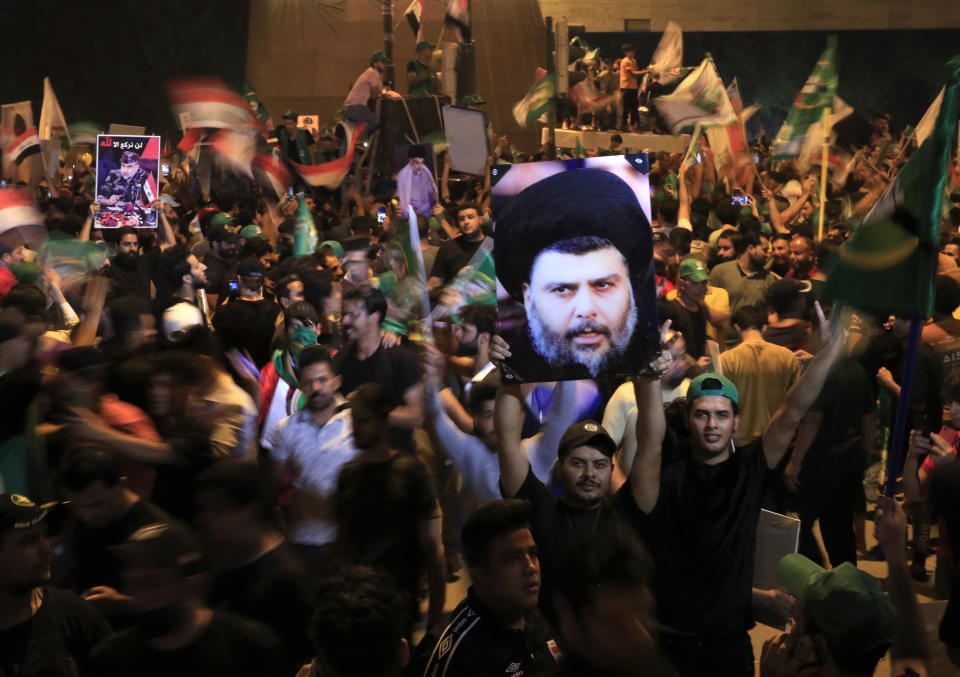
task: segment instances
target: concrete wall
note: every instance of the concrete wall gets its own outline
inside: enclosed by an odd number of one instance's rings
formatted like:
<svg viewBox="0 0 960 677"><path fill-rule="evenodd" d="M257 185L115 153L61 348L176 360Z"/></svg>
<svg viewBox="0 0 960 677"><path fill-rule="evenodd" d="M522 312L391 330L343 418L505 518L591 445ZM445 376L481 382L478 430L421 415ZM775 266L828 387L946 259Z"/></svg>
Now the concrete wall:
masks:
<svg viewBox="0 0 960 677"><path fill-rule="evenodd" d="M773 0L673 0L667 3L660 0L538 0L543 16L567 16L571 23L583 23L589 32L624 31L624 18L650 19L652 31L661 31L669 18L678 21L686 31L810 30L960 28L960 2L955 0Z"/></svg>
<svg viewBox="0 0 960 677"><path fill-rule="evenodd" d="M316 114L322 120L334 117L355 79L368 66L370 53L384 48L382 6L380 0L251 0L247 66L247 76L277 123L283 111L292 107L302 114ZM525 149L534 146L535 129L521 130L512 118L511 109L532 84L536 68L545 62L545 39L537 0L478 0L473 6L473 37L476 44L477 92L489 102L488 117L498 132L506 134ZM394 45L397 91L406 93L406 64L414 55L414 35L402 15L410 0L393 0ZM424 36L432 42L439 42L447 0L425 0ZM444 31L444 41L453 39L449 31Z"/></svg>

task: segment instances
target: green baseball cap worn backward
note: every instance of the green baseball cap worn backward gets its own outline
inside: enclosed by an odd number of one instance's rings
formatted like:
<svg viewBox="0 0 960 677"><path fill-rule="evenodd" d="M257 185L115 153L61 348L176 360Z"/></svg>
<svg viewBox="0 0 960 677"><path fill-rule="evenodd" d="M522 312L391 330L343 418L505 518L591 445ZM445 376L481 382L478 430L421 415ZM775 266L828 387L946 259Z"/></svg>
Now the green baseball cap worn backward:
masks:
<svg viewBox="0 0 960 677"><path fill-rule="evenodd" d="M693 282L704 282L708 280L708 276L705 263L701 259L695 258L687 258L681 262L678 268L678 276L682 278L691 280Z"/></svg>
<svg viewBox="0 0 960 677"><path fill-rule="evenodd" d="M828 571L802 555L793 553L784 557L777 566L777 573L786 590L803 602L804 613L819 634L823 635L834 652L853 653L860 655L881 655L892 642L894 629L894 608L878 579L846 562Z"/></svg>
<svg viewBox="0 0 960 677"><path fill-rule="evenodd" d="M415 51L419 52L423 49L434 49L436 46L427 40L422 40L417 43L415 47Z"/></svg>
<svg viewBox="0 0 960 677"><path fill-rule="evenodd" d="M698 376L691 381L688 387L686 397L688 401L701 397L710 396L721 396L730 399L733 403L738 404L738 391L734 383L720 374L711 372L707 372Z"/></svg>
<svg viewBox="0 0 960 677"><path fill-rule="evenodd" d="M390 59L381 51L376 51L371 55L370 62L372 63L377 62L381 62L388 65L392 63Z"/></svg>

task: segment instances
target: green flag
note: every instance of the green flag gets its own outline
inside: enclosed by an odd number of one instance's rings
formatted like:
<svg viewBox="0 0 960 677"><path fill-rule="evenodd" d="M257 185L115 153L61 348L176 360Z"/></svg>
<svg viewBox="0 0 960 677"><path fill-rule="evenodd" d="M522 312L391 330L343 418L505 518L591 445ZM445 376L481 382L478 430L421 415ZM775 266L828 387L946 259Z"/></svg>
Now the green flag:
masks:
<svg viewBox="0 0 960 677"><path fill-rule="evenodd" d="M830 273L826 285L827 296L858 308L930 315L933 301L933 276L936 269L941 206L950 153L957 131L960 59L954 58L947 66L946 85L942 104L931 134L909 160L844 246L835 269Z"/></svg>
<svg viewBox="0 0 960 677"><path fill-rule="evenodd" d="M272 122L268 113L264 105L259 99L254 87L249 81L245 81L243 98L248 104L259 122L268 127L272 127Z"/></svg>
<svg viewBox="0 0 960 677"><path fill-rule="evenodd" d="M581 142L579 134L576 139L576 144L574 152L576 158L586 158L586 152Z"/></svg>
<svg viewBox="0 0 960 677"><path fill-rule="evenodd" d="M317 233L313 219L302 193L297 196L299 204L296 216L296 222L294 230L294 257L300 257L309 255L315 252L318 241Z"/></svg>
<svg viewBox="0 0 960 677"><path fill-rule="evenodd" d="M836 94L838 81L835 60L837 37L833 35L828 37L827 45L801 91L797 94L792 107L773 144L772 153L775 160L798 156L804 144L804 140L811 126L821 121L825 108L832 105Z"/></svg>
<svg viewBox="0 0 960 677"><path fill-rule="evenodd" d="M525 96L513 107L513 115L519 125L524 127L530 122L535 121L542 115L555 107L556 103L556 74L550 73L536 81Z"/></svg>

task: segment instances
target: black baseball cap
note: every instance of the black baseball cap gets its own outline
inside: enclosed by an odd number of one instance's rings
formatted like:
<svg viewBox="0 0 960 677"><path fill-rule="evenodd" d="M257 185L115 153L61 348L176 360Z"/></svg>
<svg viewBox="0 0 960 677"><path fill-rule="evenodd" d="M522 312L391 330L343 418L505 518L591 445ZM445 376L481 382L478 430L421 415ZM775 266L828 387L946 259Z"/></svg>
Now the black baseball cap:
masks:
<svg viewBox="0 0 960 677"><path fill-rule="evenodd" d="M582 446L591 446L610 459L618 448L614 441L600 424L591 420L584 420L571 425L564 434L559 443L558 450L558 458L564 458L572 449Z"/></svg>
<svg viewBox="0 0 960 677"><path fill-rule="evenodd" d="M2 493L0 497L0 535L10 531L30 528L42 522L57 503L51 503L39 505L24 495L15 493Z"/></svg>
<svg viewBox="0 0 960 677"><path fill-rule="evenodd" d="M190 566L197 566L202 560L202 550L199 540L185 527L176 523L152 523L144 526L135 531L126 541L108 549L125 566L147 566L157 568L175 568L186 574L195 572Z"/></svg>
<svg viewBox="0 0 960 677"><path fill-rule="evenodd" d="M248 257L238 262L237 267L237 275L245 277L264 277L266 273L266 270L261 261L255 257Z"/></svg>

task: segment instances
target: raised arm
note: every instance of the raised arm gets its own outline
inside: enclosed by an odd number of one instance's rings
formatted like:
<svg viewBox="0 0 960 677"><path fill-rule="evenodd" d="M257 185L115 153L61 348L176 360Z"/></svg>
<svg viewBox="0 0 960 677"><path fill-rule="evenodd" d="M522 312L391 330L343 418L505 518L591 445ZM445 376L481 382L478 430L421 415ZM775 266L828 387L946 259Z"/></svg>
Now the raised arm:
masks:
<svg viewBox="0 0 960 677"><path fill-rule="evenodd" d="M99 210L99 205L95 200L90 203L88 218L84 222L78 237L79 241L86 242L90 240L90 236L95 217Z"/></svg>
<svg viewBox="0 0 960 677"><path fill-rule="evenodd" d="M670 368L673 359L668 351L662 351L650 366L653 373L641 375L634 380L634 388L637 405L637 451L629 475L630 486L634 500L639 509L646 513L652 512L657 503L659 494L662 448L666 427L666 422L662 400L660 375ZM671 323L668 319L661 328L660 339L662 346Z"/></svg>
<svg viewBox="0 0 960 677"><path fill-rule="evenodd" d="M789 230L786 227L776 202L775 195L769 188L762 187L762 195L766 200L768 205L771 225L776 233L780 233L789 234Z"/></svg>
<svg viewBox="0 0 960 677"><path fill-rule="evenodd" d="M835 306L832 330L826 343L811 362L795 385L791 388L782 404L769 423L763 434L762 443L768 467L774 468L786 452L795 431L806 413L820 392L832 366L846 347L847 333Z"/></svg>
<svg viewBox="0 0 960 677"><path fill-rule="evenodd" d="M498 444L498 458L500 469L500 487L504 497L511 498L516 495L526 478L531 465L523 449L521 440L523 417L522 393L519 385L499 386L495 407L495 427Z"/></svg>
<svg viewBox="0 0 960 677"><path fill-rule="evenodd" d="M556 385L552 402L541 428L536 435L521 442L524 454L529 461L536 476L544 482L549 478L551 469L556 461L560 439L569 427L576 422L577 396L577 381L563 381Z"/></svg>

